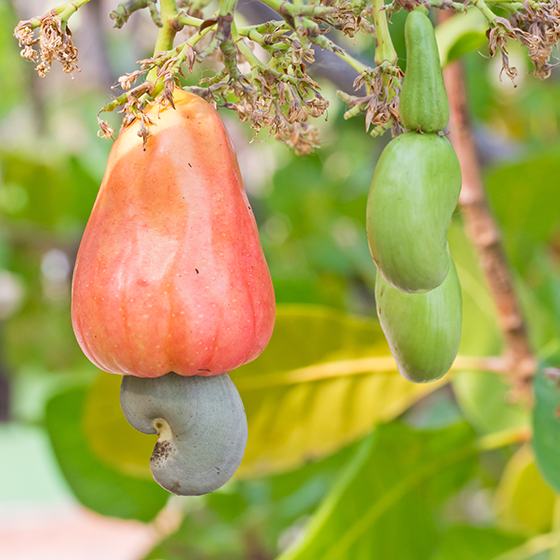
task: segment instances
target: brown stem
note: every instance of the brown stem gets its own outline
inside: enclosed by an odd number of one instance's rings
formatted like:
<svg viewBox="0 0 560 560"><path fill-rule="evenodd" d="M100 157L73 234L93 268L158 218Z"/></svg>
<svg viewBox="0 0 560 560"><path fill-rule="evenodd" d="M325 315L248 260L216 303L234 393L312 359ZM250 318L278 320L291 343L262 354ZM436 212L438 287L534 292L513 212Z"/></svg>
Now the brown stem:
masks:
<svg viewBox="0 0 560 560"><path fill-rule="evenodd" d="M483 270L495 302L506 347L505 352L515 389L521 393L527 395L536 367L536 361L529 342L526 325L517 300L510 269L501 240L499 230L488 204L481 177L480 164L477 155L467 108L467 103L463 67L459 60L448 65L444 70L444 79L451 110L449 127L450 133L449 137L457 153L461 166L463 181L459 202L462 212L467 233L475 247Z"/></svg>

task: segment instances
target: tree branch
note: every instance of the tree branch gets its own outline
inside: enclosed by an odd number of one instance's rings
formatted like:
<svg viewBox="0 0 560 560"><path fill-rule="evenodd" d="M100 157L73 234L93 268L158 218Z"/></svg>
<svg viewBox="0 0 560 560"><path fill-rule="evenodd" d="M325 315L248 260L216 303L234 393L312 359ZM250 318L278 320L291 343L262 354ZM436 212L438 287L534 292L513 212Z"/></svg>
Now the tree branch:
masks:
<svg viewBox="0 0 560 560"><path fill-rule="evenodd" d="M444 78L450 105L451 112L449 128L451 141L457 153L461 165L463 181L459 203L462 211L467 233L476 249L480 263L490 288L498 313L505 344L505 356L509 363L509 369L513 384L519 396L528 396L531 379L536 371L536 361L529 342L525 320L521 312L514 288L510 269L501 240L498 228L487 201L481 177L481 172L468 113L462 62L458 61L447 66L444 70Z"/></svg>

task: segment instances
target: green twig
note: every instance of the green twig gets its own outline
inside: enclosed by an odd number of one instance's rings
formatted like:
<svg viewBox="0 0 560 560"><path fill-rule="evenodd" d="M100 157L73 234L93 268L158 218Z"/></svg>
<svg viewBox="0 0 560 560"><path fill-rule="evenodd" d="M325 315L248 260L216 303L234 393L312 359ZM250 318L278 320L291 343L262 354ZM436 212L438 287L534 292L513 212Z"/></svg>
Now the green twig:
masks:
<svg viewBox="0 0 560 560"><path fill-rule="evenodd" d="M154 51L154 59L159 52L172 50L175 37L179 29L177 25L178 8L175 0L160 0L161 17L162 21L162 26L158 34ZM146 80L151 82L155 85L157 90L163 87L163 84L157 84L158 68L154 67L148 74Z"/></svg>
<svg viewBox="0 0 560 560"><path fill-rule="evenodd" d="M311 17L327 17L335 13L336 8L319 5L303 4L294 4L287 2L284 0L259 0L265 5L269 7L284 17L293 18L298 16Z"/></svg>
<svg viewBox="0 0 560 560"><path fill-rule="evenodd" d="M75 0L75 1L60 6L54 9L43 17L34 17L29 20L21 22L18 27L27 27L33 30L40 27L44 18L49 15L57 15L60 19L64 29L70 17L79 9L91 0Z"/></svg>
<svg viewBox="0 0 560 560"><path fill-rule="evenodd" d="M252 70L259 69L263 71L267 71L268 69L266 65L259 59L247 45L243 40L240 35L239 31L235 25L235 22L233 22L232 29L232 35L237 47L241 53L245 58L249 64Z"/></svg>
<svg viewBox="0 0 560 560"><path fill-rule="evenodd" d="M345 51L341 49L342 50L333 51L337 56L347 64L354 69L360 74L365 73L372 70L370 67L364 64L349 54Z"/></svg>
<svg viewBox="0 0 560 560"><path fill-rule="evenodd" d="M484 0L473 0L473 5L482 13L489 23L493 23L497 16L490 9Z"/></svg>
<svg viewBox="0 0 560 560"><path fill-rule="evenodd" d="M384 62L388 62L392 66L396 65L398 59L397 54L394 48L389 30L383 0L373 0L372 6L373 8L373 14L376 37L375 64L380 67Z"/></svg>
<svg viewBox="0 0 560 560"><path fill-rule="evenodd" d="M157 5L156 0L129 0L118 5L114 11L110 13L110 18L115 20L115 28L122 28L133 13L144 8L149 7L150 13L153 21L158 27L162 27L162 21L159 13L157 9Z"/></svg>
<svg viewBox="0 0 560 560"><path fill-rule="evenodd" d="M176 19L179 24L185 26L197 27L200 28L203 24L205 20L191 16L182 11L178 15Z"/></svg>

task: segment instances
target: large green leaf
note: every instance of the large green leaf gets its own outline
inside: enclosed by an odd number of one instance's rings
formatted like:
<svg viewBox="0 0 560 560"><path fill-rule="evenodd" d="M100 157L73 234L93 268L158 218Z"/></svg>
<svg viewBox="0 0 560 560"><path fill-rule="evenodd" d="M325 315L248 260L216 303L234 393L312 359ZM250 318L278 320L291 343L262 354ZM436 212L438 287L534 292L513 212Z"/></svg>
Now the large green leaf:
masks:
<svg viewBox="0 0 560 560"><path fill-rule="evenodd" d="M53 397L49 402L46 409L46 425L58 462L65 477L72 490L81 503L103 515L146 521L150 521L166 504L169 494L155 483L129 476L107 466L91 453L86 443L81 423L86 390L82 388L75 388Z"/></svg>
<svg viewBox="0 0 560 560"><path fill-rule="evenodd" d="M146 558L151 559L180 560L202 557L206 558L234 560L239 557L244 559L256 557L269 558L277 551L279 541L286 537L292 526L306 516L311 515L320 502L329 491L341 470L352 458L361 442L357 442L322 460L309 463L296 470L270 477L241 481L203 497L196 505L196 509L187 515L177 531L156 545Z"/></svg>
<svg viewBox="0 0 560 560"><path fill-rule="evenodd" d="M457 526L449 529L443 536L437 552L431 560L493 560L497 556L519 545L524 542L524 538L518 535L505 533L494 528L481 528L469 526Z"/></svg>
<svg viewBox="0 0 560 560"><path fill-rule="evenodd" d="M280 560L371 560L393 558L401 560L415 560L431 557L437 540L437 527L433 509L452 492L457 490L473 474L476 454L473 431L467 424L458 424L441 430L417 431L400 424L394 423L380 426L365 441L313 518L302 540L290 550L280 556Z"/></svg>
<svg viewBox="0 0 560 560"><path fill-rule="evenodd" d="M551 529L555 502L556 498L554 493L543 480L537 469L533 452L529 446L524 446L510 459L504 471L496 492L495 499L497 513L503 527L509 530L531 534L543 533Z"/></svg>
<svg viewBox="0 0 560 560"><path fill-rule="evenodd" d="M278 312L274 335L268 347L257 360L237 370L232 376L243 398L249 421L249 443L238 475L249 476L280 471L296 467L309 459L321 457L366 434L377 422L390 420L401 413L417 400L445 382L417 385L404 380L398 373L384 336L377 323L351 317L325 308L306 306L286 306Z"/></svg>
<svg viewBox="0 0 560 560"><path fill-rule="evenodd" d="M559 414L560 406L560 370L540 367L534 379L535 405L533 413L533 444L539 470L549 484L556 492L560 494L560 418Z"/></svg>
<svg viewBox="0 0 560 560"><path fill-rule="evenodd" d="M416 385L404 380L398 373L379 325L372 321L349 317L343 313L322 307L299 305L278 306L274 335L268 347L259 358L230 374L241 394L247 413L249 428L249 438L244 459L236 476L244 478L271 474L295 468L307 461L325 456L368 433L376 423L392 419L446 381L430 384ZM85 411L84 424L91 449L109 464L131 474L149 476L147 464L154 442L145 436L134 433L122 415L118 399L119 376L102 375L89 394Z"/></svg>

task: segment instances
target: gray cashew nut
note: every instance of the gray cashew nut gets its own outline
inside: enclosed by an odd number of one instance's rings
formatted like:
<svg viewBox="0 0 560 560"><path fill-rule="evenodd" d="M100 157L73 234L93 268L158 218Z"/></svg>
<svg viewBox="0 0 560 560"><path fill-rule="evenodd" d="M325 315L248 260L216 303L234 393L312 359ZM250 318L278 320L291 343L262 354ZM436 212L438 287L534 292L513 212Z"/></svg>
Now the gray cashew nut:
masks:
<svg viewBox="0 0 560 560"><path fill-rule="evenodd" d="M120 399L122 410L129 423L140 432L159 436L150 460L151 472L157 483L170 492L179 495L199 495L211 492L225 484L234 474L242 460L247 440L247 421L242 401L234 384L227 374L206 377L192 376L180 376L172 372L158 378L144 378L125 376L121 384Z"/></svg>

